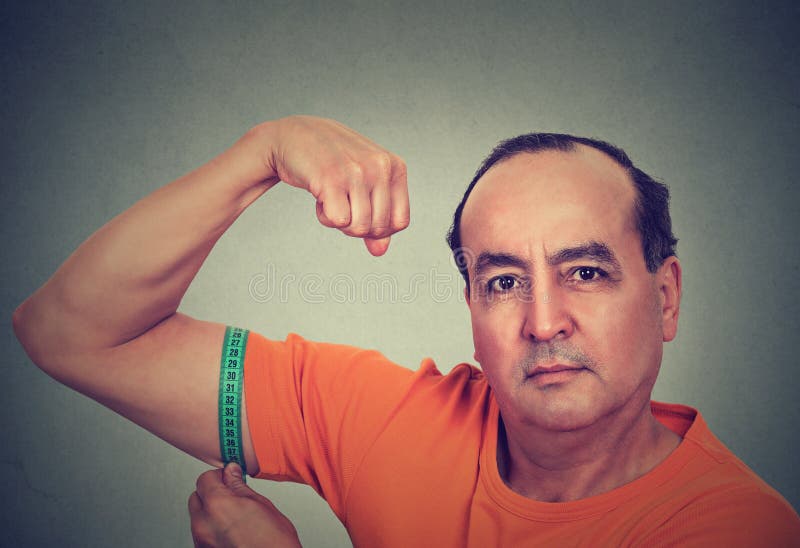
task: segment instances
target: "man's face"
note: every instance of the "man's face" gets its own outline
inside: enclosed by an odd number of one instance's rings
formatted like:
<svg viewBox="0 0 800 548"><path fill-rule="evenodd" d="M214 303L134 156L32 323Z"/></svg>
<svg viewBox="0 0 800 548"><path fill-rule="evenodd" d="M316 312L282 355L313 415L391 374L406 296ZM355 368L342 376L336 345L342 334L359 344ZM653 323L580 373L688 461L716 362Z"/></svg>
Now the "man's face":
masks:
<svg viewBox="0 0 800 548"><path fill-rule="evenodd" d="M635 190L627 173L610 158L593 148L581 146L574 152L547 151L534 154L522 153L496 164L479 180L467 201L461 221L461 241L469 256L470 307L476 356L493 388L505 421L560 431L580 429L627 411L637 413L647 407L662 357L662 344L675 336L680 288L680 268L676 258L669 258L655 274L647 271L633 213Z"/></svg>

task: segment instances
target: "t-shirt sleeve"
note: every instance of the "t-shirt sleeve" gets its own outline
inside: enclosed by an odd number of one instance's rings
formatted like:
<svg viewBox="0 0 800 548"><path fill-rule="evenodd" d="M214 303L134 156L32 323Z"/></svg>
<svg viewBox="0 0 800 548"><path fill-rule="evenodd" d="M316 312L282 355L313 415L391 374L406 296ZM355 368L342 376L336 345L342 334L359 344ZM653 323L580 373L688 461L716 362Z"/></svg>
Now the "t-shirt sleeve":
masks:
<svg viewBox="0 0 800 548"><path fill-rule="evenodd" d="M370 445L383 429L419 374L393 363L378 352L341 345L311 342L292 334L284 341L273 341L251 332L248 339L245 357L245 402L249 428L260 470L256 477L305 483L322 495L341 519L348 489L353 476Z"/></svg>
<svg viewBox="0 0 800 548"><path fill-rule="evenodd" d="M748 486L699 498L678 512L645 542L642 546L675 547L736 546L741 547L800 547L800 519L795 511L780 495L769 488L759 489Z"/></svg>

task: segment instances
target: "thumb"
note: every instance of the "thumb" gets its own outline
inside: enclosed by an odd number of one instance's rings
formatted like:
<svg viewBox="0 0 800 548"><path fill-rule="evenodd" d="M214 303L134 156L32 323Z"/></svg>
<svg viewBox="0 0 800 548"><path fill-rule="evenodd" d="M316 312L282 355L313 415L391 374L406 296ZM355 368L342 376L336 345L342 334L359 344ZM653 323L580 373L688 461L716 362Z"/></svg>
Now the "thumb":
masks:
<svg viewBox="0 0 800 548"><path fill-rule="evenodd" d="M235 462L228 462L223 469L223 483L236 494L242 496L249 496L255 492L246 485L240 465Z"/></svg>
<svg viewBox="0 0 800 548"><path fill-rule="evenodd" d="M389 246L390 237L387 237L378 239L364 238L364 242L367 248L371 255L376 256L381 256L386 253Z"/></svg>

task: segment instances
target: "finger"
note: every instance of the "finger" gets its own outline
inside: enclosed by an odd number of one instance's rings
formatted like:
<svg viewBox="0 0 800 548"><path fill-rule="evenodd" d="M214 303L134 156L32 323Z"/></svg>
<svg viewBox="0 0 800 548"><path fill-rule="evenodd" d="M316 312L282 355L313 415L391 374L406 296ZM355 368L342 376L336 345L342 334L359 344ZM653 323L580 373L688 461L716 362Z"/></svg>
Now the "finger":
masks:
<svg viewBox="0 0 800 548"><path fill-rule="evenodd" d="M374 239L380 239L389 236L392 232L390 228L391 208L389 189L388 183L374 185L370 195L371 207L371 224L369 236Z"/></svg>
<svg viewBox="0 0 800 548"><path fill-rule="evenodd" d="M370 231L372 215L370 200L370 196L364 184L359 181L351 185L348 195L350 206L351 219L349 225L345 228L341 230L351 236L362 237L366 236Z"/></svg>
<svg viewBox="0 0 800 548"><path fill-rule="evenodd" d="M223 470L223 483L236 494L242 496L248 496L256 493L245 484L241 467L236 462L229 462Z"/></svg>
<svg viewBox="0 0 800 548"><path fill-rule="evenodd" d="M190 495L188 503L190 518L190 530L194 543L195 547L205 547L212 546L211 542L214 536L200 498L195 491Z"/></svg>
<svg viewBox="0 0 800 548"><path fill-rule="evenodd" d="M195 490L190 496L188 500L188 508L190 516L192 520L204 518L204 507L201 498Z"/></svg>
<svg viewBox="0 0 800 548"><path fill-rule="evenodd" d="M364 242L369 252L374 256L381 256L386 253L388 249L390 241L390 237L380 238L381 239L364 238Z"/></svg>
<svg viewBox="0 0 800 548"><path fill-rule="evenodd" d="M205 498L212 492L221 488L225 488L222 479L222 469L211 469L201 474L198 478L196 484L196 490L201 499Z"/></svg>
<svg viewBox="0 0 800 548"><path fill-rule="evenodd" d="M223 468L223 482L230 487L233 480L237 480L241 482L243 478L243 472L240 465L234 461L229 461Z"/></svg>
<svg viewBox="0 0 800 548"><path fill-rule="evenodd" d="M389 188L389 192L391 203L391 217L390 226L393 232L399 231L404 229L410 224L410 211L407 180L407 172L405 164L402 159L397 158L393 165L392 178Z"/></svg>
<svg viewBox="0 0 800 548"><path fill-rule="evenodd" d="M274 504L268 499L248 486L245 482L241 468L236 462L230 462L224 467L222 476L225 486L237 496L250 498L261 502L274 509Z"/></svg>
<svg viewBox="0 0 800 548"><path fill-rule="evenodd" d="M215 535L212 529L207 522L199 522L195 523L194 520L190 525L190 530L195 548L213 548L218 545L215 541Z"/></svg>
<svg viewBox="0 0 800 548"><path fill-rule="evenodd" d="M318 219L320 223L327 227L332 228L338 228L327 216L324 212L323 206L322 202L318 201L316 203L316 214Z"/></svg>
<svg viewBox="0 0 800 548"><path fill-rule="evenodd" d="M317 200L317 214L318 218L323 225L333 228L343 229L351 224L351 209L349 200L345 191L339 188L330 188L319 196Z"/></svg>

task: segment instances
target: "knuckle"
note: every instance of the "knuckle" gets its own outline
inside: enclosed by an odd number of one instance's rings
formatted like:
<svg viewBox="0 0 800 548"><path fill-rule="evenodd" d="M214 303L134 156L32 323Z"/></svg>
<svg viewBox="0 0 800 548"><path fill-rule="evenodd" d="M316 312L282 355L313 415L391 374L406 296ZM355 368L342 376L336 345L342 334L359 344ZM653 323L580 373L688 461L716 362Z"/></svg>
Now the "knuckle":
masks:
<svg viewBox="0 0 800 548"><path fill-rule="evenodd" d="M210 517L213 518L226 515L231 503L231 497L217 493L213 493L203 499L203 506L205 514Z"/></svg>
<svg viewBox="0 0 800 548"><path fill-rule="evenodd" d="M351 160L346 162L345 164L341 166L341 172L349 183L361 183L364 178L364 167L359 163Z"/></svg>
<svg viewBox="0 0 800 548"><path fill-rule="evenodd" d="M388 181L392 173L392 164L393 164L391 156L388 152L382 151L373 154L371 161L372 167L378 180L381 181Z"/></svg>
<svg viewBox="0 0 800 548"><path fill-rule="evenodd" d="M195 548L209 548L214 546L212 537L205 528L196 528L192 527L191 532Z"/></svg>
<svg viewBox="0 0 800 548"><path fill-rule="evenodd" d="M370 227L370 235L383 237L391 234L392 230L391 222L389 212L388 212L374 216Z"/></svg>
<svg viewBox="0 0 800 548"><path fill-rule="evenodd" d="M355 223L357 224L352 224L348 227L348 231L350 235L361 237L366 236L370 233L370 225L366 223Z"/></svg>
<svg viewBox="0 0 800 548"><path fill-rule="evenodd" d="M346 188L350 180L348 171L342 167L336 166L327 166L320 169L318 174L309 185L309 189L314 196L318 198L324 197L326 193L330 193L332 190L336 190Z"/></svg>
<svg viewBox="0 0 800 548"><path fill-rule="evenodd" d="M410 223L410 219L408 215L401 215L403 216L394 217L392 220L392 228L396 231L403 230L408 227Z"/></svg>
<svg viewBox="0 0 800 548"><path fill-rule="evenodd" d="M317 214L318 221L324 226L330 228L337 228L337 226L334 221L333 221L323 214L323 213L319 212Z"/></svg>
<svg viewBox="0 0 800 548"><path fill-rule="evenodd" d="M383 228L388 227L390 223L391 211L389 204L380 204L372 203L372 227Z"/></svg>
<svg viewBox="0 0 800 548"><path fill-rule="evenodd" d="M347 228L350 224L350 220L347 216L341 215L325 215L320 219L324 225L334 228Z"/></svg>
<svg viewBox="0 0 800 548"><path fill-rule="evenodd" d="M215 475L220 472L216 469L211 469L204 472L199 475L196 481L196 489L199 491L203 484L211 481Z"/></svg>
<svg viewBox="0 0 800 548"><path fill-rule="evenodd" d="M395 161L393 169L393 175L395 180L404 180L407 176L407 167L405 162L402 158L395 156Z"/></svg>
<svg viewBox="0 0 800 548"><path fill-rule="evenodd" d="M392 235L392 230L387 226L373 226L370 231L369 236L377 239L386 237Z"/></svg>

